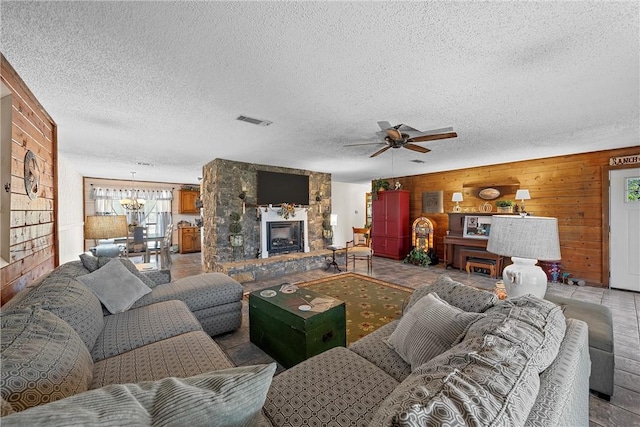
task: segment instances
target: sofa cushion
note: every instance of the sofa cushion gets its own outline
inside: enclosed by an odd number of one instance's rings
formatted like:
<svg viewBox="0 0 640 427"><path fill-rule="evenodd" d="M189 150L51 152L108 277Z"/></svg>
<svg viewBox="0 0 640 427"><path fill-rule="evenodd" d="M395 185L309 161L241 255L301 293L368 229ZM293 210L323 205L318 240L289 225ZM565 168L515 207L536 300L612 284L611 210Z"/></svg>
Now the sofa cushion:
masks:
<svg viewBox="0 0 640 427"><path fill-rule="evenodd" d="M270 364L242 367L210 372L184 379L166 378L158 381L135 384L125 384L108 386L102 389L94 390L22 413L10 415L2 420L4 426L23 425L39 426L62 425L124 425L147 426L155 425L180 426L196 426L213 425L221 427L249 426L259 414L276 367L275 363Z"/></svg>
<svg viewBox="0 0 640 427"><path fill-rule="evenodd" d="M265 403L264 412L273 425L282 426L323 425L368 425L375 410L399 383L380 369L355 353L343 347L335 347L301 363L281 373L274 378Z"/></svg>
<svg viewBox="0 0 640 427"><path fill-rule="evenodd" d="M77 279L95 293L98 298L110 313L119 313L127 310L139 299L144 295L151 292L151 289L127 269L124 266L118 259L113 259L104 266L87 275L77 277Z"/></svg>
<svg viewBox="0 0 640 427"><path fill-rule="evenodd" d="M427 294L433 292L437 293L442 300L467 312L475 312L482 313L498 302L498 297L492 292L487 291L471 287L455 281L445 274L440 276L434 284L430 285L422 285L415 290L404 310L405 313L421 298Z"/></svg>
<svg viewBox="0 0 640 427"><path fill-rule="evenodd" d="M612 325L613 323L611 309L603 305L570 298L565 298L546 294L545 299L554 303L561 307L566 318L572 318L584 321L588 324L589 330L589 346L606 352L613 353L614 349L614 338Z"/></svg>
<svg viewBox="0 0 640 427"><path fill-rule="evenodd" d="M416 302L400 320L394 332L384 341L390 346L409 364L413 370L434 357L448 350L462 339L468 327L484 315L479 313L466 312L454 306L450 305L438 297L438 293L430 293Z"/></svg>
<svg viewBox="0 0 640 427"><path fill-rule="evenodd" d="M463 341L448 351L432 359L417 369L393 392L376 413L372 424L406 426L423 425L524 425L537 397L540 382L539 371L556 355L566 327L566 322L558 307L552 308L553 304L529 295L500 302L469 328Z"/></svg>
<svg viewBox="0 0 640 427"><path fill-rule="evenodd" d="M91 352L94 361L100 360L120 354L138 347L175 336L188 332L201 330L201 326L184 302L176 300L157 303L152 305L104 317L104 327Z"/></svg>
<svg viewBox="0 0 640 427"><path fill-rule="evenodd" d="M145 381L155 381L169 376L182 377L187 377L214 370L230 368L234 366L222 349L203 331L193 331L139 347L127 352L95 362L93 372L93 380L90 387L92 389L111 384L130 383Z"/></svg>
<svg viewBox="0 0 640 427"><path fill-rule="evenodd" d="M37 305L1 311L1 337L0 352L1 375L0 386L2 399L6 400L16 412L30 407L60 399L87 390L92 378L93 363L85 345L77 333L65 322L53 314Z"/></svg>
<svg viewBox="0 0 640 427"><path fill-rule="evenodd" d="M104 266L114 259L116 259L122 263L127 269L149 287L152 288L156 286L157 282L150 277L140 272L132 261L127 258L116 258L99 256L97 257L84 253L80 255L80 259L85 268L90 272L93 272Z"/></svg>
<svg viewBox="0 0 640 427"><path fill-rule="evenodd" d="M37 287L29 289L20 293L7 303L7 307L23 307L38 304L44 309L49 311L69 324L78 334L89 350L92 348L103 327L103 316L101 303L92 291L69 275L58 272L58 268L67 271L66 264L55 269L51 274L44 278ZM75 271L77 266L69 267Z"/></svg>
<svg viewBox="0 0 640 427"><path fill-rule="evenodd" d="M411 372L411 365L406 362L394 349L385 343L385 342L395 329L400 320L394 320L353 343L349 345L349 349L377 366L401 383Z"/></svg>
<svg viewBox="0 0 640 427"><path fill-rule="evenodd" d="M242 297L243 289L242 285L235 280L223 273L204 273L199 275L190 276L165 284L155 287L151 293L143 297L135 303L133 307L139 307L161 301L176 299L184 301L193 312L204 309L217 306L241 301Z"/></svg>

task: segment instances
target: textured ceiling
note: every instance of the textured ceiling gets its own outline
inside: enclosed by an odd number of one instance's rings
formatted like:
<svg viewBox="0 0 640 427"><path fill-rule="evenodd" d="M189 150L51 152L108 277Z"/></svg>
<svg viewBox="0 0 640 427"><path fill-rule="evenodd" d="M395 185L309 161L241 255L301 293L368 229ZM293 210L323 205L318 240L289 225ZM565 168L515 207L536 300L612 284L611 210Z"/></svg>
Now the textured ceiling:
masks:
<svg viewBox="0 0 640 427"><path fill-rule="evenodd" d="M361 183L380 176L399 176L635 145L639 145L639 2L184 2L16 2L3 0L0 4L2 52L58 124L59 153L84 176L128 179L132 170L141 181L196 182L203 164L217 158L330 172L336 181ZM382 145L347 147L343 145L377 141L378 121L404 123L421 130L453 126L459 138L419 143L433 151L425 155L400 148L369 159ZM273 125L262 127L235 120L239 114L271 121ZM135 162L153 163L156 167L140 166Z"/></svg>

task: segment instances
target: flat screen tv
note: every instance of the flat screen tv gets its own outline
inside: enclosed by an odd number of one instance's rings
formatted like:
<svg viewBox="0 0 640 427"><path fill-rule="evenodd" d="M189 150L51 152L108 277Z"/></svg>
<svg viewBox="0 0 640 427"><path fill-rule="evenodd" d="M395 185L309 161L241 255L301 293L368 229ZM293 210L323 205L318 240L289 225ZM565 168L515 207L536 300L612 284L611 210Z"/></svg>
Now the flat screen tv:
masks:
<svg viewBox="0 0 640 427"><path fill-rule="evenodd" d="M257 171L257 205L279 205L283 203L290 203L298 205L309 205L309 176L276 172L262 171Z"/></svg>

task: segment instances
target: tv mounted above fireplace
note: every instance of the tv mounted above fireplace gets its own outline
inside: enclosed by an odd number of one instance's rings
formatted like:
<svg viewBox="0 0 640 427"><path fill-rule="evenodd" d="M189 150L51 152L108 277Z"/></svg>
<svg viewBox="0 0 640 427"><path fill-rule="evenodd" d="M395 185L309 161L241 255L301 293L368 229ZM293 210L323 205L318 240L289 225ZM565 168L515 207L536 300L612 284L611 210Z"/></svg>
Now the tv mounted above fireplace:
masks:
<svg viewBox="0 0 640 427"><path fill-rule="evenodd" d="M262 171L257 171L257 205L279 205L283 203L289 203L299 205L309 205L309 176L276 172Z"/></svg>

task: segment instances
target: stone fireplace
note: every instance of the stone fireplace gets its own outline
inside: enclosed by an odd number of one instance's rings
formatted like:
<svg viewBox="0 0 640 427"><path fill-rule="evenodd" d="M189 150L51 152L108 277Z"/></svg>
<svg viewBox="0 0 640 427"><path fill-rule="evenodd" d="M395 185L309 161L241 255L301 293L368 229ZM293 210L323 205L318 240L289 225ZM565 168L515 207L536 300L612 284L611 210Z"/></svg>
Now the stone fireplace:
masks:
<svg viewBox="0 0 640 427"><path fill-rule="evenodd" d="M274 255L295 252L309 252L310 250L308 239L308 217L306 208L295 208L295 215L285 218L278 213L279 208L275 208L269 207L260 209L261 217L260 246L261 244L261 258L267 258Z"/></svg>

